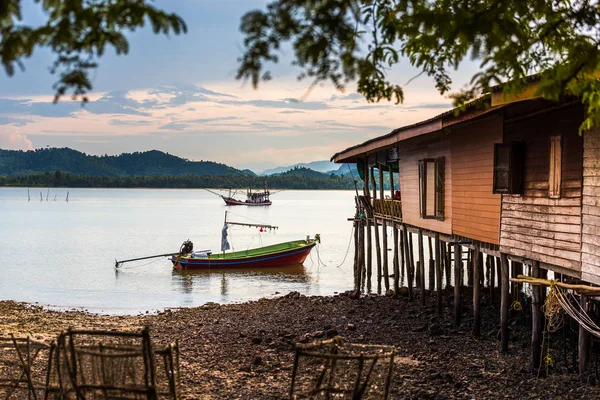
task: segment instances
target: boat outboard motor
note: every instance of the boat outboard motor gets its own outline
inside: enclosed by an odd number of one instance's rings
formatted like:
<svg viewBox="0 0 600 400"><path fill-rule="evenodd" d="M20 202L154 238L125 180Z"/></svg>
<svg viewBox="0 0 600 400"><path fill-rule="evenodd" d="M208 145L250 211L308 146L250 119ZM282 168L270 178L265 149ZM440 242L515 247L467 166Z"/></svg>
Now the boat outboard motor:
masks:
<svg viewBox="0 0 600 400"><path fill-rule="evenodd" d="M180 248L180 252L179 253L180 255L185 254L189 254L193 252L193 243L189 240L185 240L187 241L184 241Z"/></svg>

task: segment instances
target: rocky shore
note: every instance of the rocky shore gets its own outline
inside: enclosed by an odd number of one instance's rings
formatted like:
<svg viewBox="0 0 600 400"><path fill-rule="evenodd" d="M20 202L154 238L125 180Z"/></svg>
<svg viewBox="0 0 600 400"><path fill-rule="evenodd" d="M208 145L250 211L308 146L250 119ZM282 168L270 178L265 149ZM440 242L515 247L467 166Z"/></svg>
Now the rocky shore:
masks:
<svg viewBox="0 0 600 400"><path fill-rule="evenodd" d="M600 398L600 388L580 381L577 375L561 364L559 355L549 377L537 379L530 369L530 330L513 324L510 355L499 355L498 326L498 304L489 304L484 298L482 336L476 339L470 334L469 294L465 295L463 324L457 328L453 325L450 296L445 297L445 314L441 317L436 316L433 297L424 308L419 301L409 301L404 297L366 296L356 300L344 294L328 297L307 297L292 293L281 297L231 305L208 304L200 307L165 311L155 315L137 316L105 316L79 312L57 312L30 305L8 301L0 302L0 334L30 335L39 340L50 340L69 326L90 329L129 329L149 325L154 342L164 344L178 340L181 354L181 393L185 399L271 399L285 398L289 389L295 344L339 335L349 342L394 345L397 350L391 393L391 398L426 399L570 398L575 399Z"/></svg>

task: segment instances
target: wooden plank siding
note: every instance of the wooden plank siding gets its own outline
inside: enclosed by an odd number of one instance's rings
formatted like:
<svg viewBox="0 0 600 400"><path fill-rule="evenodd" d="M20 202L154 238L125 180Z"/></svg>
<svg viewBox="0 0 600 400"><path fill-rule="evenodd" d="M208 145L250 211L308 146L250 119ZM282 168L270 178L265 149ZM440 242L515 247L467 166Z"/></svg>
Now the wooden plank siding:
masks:
<svg viewBox="0 0 600 400"><path fill-rule="evenodd" d="M400 185L402 193L402 210L403 220L406 224L446 234L452 234L452 167L450 145L450 140L447 132L440 131L423 137L406 140L399 143L400 169ZM419 159L445 157L444 198L444 221L420 218L419 199Z"/></svg>
<svg viewBox="0 0 600 400"><path fill-rule="evenodd" d="M528 118L521 118L513 122L505 121L504 128L504 142L519 141L525 142L524 186L522 195L502 195L500 250L506 253L549 264L566 268L578 277L581 271L582 247L581 227L582 221L583 139L578 133L578 128L583 118L583 108L578 104ZM561 157L559 164L561 173L560 198L550 198L550 145L551 137L561 135Z"/></svg>
<svg viewBox="0 0 600 400"><path fill-rule="evenodd" d="M583 167L582 232L582 258L581 275L582 279L588 282L596 284L600 284L600 127L584 133Z"/></svg>
<svg viewBox="0 0 600 400"><path fill-rule="evenodd" d="M494 144L503 142L503 118L500 114L451 128L452 174L452 225L453 233L460 236L492 244L499 244L501 196L493 193L493 176Z"/></svg>

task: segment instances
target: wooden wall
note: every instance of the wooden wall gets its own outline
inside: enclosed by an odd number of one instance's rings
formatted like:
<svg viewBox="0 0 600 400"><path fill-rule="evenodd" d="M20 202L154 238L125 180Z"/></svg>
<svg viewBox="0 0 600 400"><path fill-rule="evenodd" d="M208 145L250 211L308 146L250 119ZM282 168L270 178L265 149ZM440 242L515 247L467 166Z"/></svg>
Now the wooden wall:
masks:
<svg viewBox="0 0 600 400"><path fill-rule="evenodd" d="M446 132L440 132L404 141L399 143L400 169L400 185L402 193L402 205L403 221L407 224L446 234L452 234L452 164L449 138ZM443 221L432 219L424 219L420 217L419 202L419 169L418 164L420 159L445 157L445 194L444 198L445 208Z"/></svg>
<svg viewBox="0 0 600 400"><path fill-rule="evenodd" d="M526 147L524 182L523 195L502 195L501 234L500 243L502 252L527 258L568 269L578 275L581 268L581 222L583 159L583 139L577 132L583 117L583 108L579 104L572 106L533 116L512 121L505 119L504 132L504 142L523 141ZM561 198L552 200L548 195L549 181L550 137L556 135L562 135L562 181Z"/></svg>
<svg viewBox="0 0 600 400"><path fill-rule="evenodd" d="M600 284L600 128L595 129L584 133L583 168L583 177L582 236L582 259L581 276L583 280L596 284Z"/></svg>
<svg viewBox="0 0 600 400"><path fill-rule="evenodd" d="M500 114L451 128L452 170L452 228L454 234L492 244L499 244L500 232L501 195L493 194L493 175L494 143L502 143L503 137L503 118Z"/></svg>

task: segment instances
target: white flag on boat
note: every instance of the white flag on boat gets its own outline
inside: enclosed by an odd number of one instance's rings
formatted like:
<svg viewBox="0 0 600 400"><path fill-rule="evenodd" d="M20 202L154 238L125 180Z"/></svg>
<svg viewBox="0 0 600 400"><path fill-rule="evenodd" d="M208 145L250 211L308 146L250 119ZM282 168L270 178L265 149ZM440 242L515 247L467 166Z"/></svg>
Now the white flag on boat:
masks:
<svg viewBox="0 0 600 400"><path fill-rule="evenodd" d="M228 226L226 225L225 224L222 230L222 234L221 251L225 251L230 249L230 245L227 239L228 234L227 232Z"/></svg>

